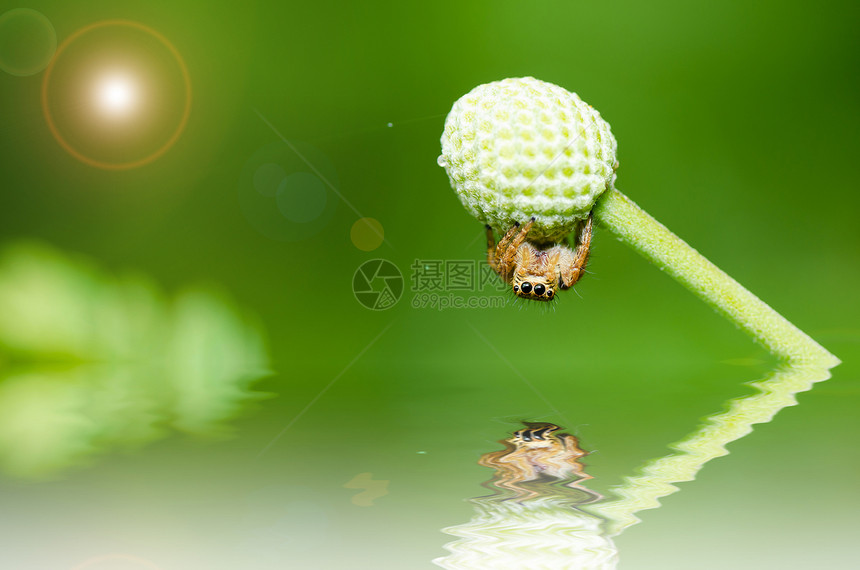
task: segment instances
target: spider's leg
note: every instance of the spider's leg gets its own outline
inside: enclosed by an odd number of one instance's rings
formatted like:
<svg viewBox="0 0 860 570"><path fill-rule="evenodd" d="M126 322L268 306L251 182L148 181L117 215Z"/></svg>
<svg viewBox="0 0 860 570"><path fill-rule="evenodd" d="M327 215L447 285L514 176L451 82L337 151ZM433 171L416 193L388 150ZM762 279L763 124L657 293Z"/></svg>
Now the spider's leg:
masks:
<svg viewBox="0 0 860 570"><path fill-rule="evenodd" d="M565 248L557 244L546 252L546 274L550 282L555 284L560 289L562 289L561 266L561 260L563 260Z"/></svg>
<svg viewBox="0 0 860 570"><path fill-rule="evenodd" d="M593 214L590 213L588 218L579 234L576 247L574 251L561 256L558 268L559 286L562 289L568 289L580 279L584 271L589 256L593 224Z"/></svg>
<svg viewBox="0 0 860 570"><path fill-rule="evenodd" d="M524 241L535 221L535 218L531 218L528 223L521 227L519 231L506 249L506 253L511 251L515 252Z"/></svg>
<svg viewBox="0 0 860 570"><path fill-rule="evenodd" d="M497 246L495 255L497 260L501 259L507 249L513 238L519 230L520 226L519 222L516 222L506 233L499 241Z"/></svg>
<svg viewBox="0 0 860 570"><path fill-rule="evenodd" d="M517 251L524 241L534 223L535 219L533 218L527 223L521 227L516 235L507 246L501 258L500 267L506 271L508 275L513 275L513 266ZM509 234L518 226L516 226L508 232Z"/></svg>

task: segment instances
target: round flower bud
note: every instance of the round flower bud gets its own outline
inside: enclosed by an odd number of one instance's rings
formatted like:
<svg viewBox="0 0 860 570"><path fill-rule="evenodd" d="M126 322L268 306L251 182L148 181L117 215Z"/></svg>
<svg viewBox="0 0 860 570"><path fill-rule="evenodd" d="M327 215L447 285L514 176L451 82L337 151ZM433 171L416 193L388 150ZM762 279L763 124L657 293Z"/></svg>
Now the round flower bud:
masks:
<svg viewBox="0 0 860 570"><path fill-rule="evenodd" d="M439 164L445 168L452 185L466 209L482 222L503 233L517 222L523 223L534 217L535 222L528 238L537 243L560 241L575 228L579 220L586 218L599 196L614 183L617 145L608 125L595 110L575 94L553 84L528 77L508 79L478 86L455 102L446 120Z"/></svg>

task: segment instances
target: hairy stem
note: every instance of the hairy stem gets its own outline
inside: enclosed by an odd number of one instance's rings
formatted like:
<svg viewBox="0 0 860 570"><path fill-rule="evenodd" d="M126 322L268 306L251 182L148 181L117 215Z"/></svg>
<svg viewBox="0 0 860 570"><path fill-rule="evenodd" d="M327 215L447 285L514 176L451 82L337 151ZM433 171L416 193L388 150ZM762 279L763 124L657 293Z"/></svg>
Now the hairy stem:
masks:
<svg viewBox="0 0 860 570"><path fill-rule="evenodd" d="M791 365L816 365L830 368L837 365L840 361L808 336L649 215L619 191L612 189L605 192L595 207L595 218L605 227L725 316L779 358Z"/></svg>

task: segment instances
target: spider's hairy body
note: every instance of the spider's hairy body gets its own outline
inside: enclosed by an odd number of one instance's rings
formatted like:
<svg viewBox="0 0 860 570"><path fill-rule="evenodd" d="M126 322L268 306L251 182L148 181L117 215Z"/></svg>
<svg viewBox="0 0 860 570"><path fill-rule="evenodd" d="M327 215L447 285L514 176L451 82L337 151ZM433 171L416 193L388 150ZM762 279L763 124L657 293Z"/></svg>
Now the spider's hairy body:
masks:
<svg viewBox="0 0 860 570"><path fill-rule="evenodd" d="M488 263L505 282L511 285L514 292L518 297L536 300L549 301L554 299L557 291L568 289L579 280L584 272L588 258L592 233L593 215L590 214L579 233L575 250L563 244L556 244L546 248L541 248L525 239L534 222L534 218L524 225L516 224L496 243L492 228L487 227L488 250L487 255Z"/></svg>

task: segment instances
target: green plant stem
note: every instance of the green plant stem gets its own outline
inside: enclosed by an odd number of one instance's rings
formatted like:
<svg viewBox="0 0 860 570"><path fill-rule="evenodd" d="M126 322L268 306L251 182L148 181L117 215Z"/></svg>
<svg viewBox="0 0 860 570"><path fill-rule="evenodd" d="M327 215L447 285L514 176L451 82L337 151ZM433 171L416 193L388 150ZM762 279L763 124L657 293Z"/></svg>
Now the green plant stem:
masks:
<svg viewBox="0 0 860 570"><path fill-rule="evenodd" d="M602 226L612 232L733 322L777 357L791 365L808 364L830 367L836 366L840 361L808 336L649 215L619 191L611 189L605 192L595 207L595 217Z"/></svg>
<svg viewBox="0 0 860 570"><path fill-rule="evenodd" d="M758 393L729 402L727 411L710 416L699 429L671 447L679 452L649 462L640 469L638 476L625 478L625 483L613 490L616 500L597 504L587 510L607 519L607 534L614 535L640 520L633 513L659 506L659 499L678 490L673 483L693 480L699 469L710 460L728 453L724 446L750 433L754 424L770 421L778 411L787 406L796 404L795 394L810 389L813 383L830 378L829 369L840 363L837 358L718 268L618 191L611 189L606 192L595 207L595 217L601 224L724 315L785 363L763 381L753 384Z"/></svg>

